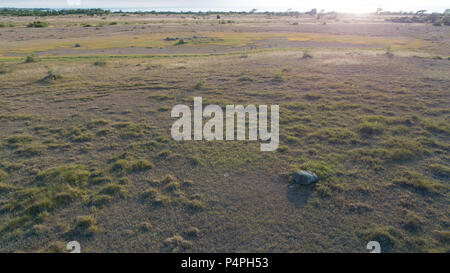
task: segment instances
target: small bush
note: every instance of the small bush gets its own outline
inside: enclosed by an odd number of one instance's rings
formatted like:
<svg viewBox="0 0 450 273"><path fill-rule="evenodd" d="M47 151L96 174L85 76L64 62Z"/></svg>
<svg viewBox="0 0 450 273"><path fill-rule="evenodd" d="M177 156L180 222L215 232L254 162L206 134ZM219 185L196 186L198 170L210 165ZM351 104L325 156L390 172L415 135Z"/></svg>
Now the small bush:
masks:
<svg viewBox="0 0 450 273"><path fill-rule="evenodd" d="M44 184L58 184L56 185L64 184L68 184L73 186L77 186L87 183L90 173L83 168L82 166L78 165L68 165L66 166L62 166L51 168L41 172L35 177L35 181Z"/></svg>
<svg viewBox="0 0 450 273"><path fill-rule="evenodd" d="M99 194L92 197L89 203L89 205L93 206L100 207L112 201L113 199L114 198L109 195L103 194Z"/></svg>
<svg viewBox="0 0 450 273"><path fill-rule="evenodd" d="M176 178L173 176L169 174L170 175L167 175L160 181L164 184L171 183L169 182L176 181Z"/></svg>
<svg viewBox="0 0 450 273"><path fill-rule="evenodd" d="M417 232L421 230L423 225L422 221L420 219L418 216L412 213L409 213L407 217L403 222L403 228L408 231L411 232Z"/></svg>
<svg viewBox="0 0 450 273"><path fill-rule="evenodd" d="M155 188L151 188L147 190L146 190L141 194L141 198L149 200L154 200L159 194L158 190L154 189Z"/></svg>
<svg viewBox="0 0 450 273"><path fill-rule="evenodd" d="M92 215L88 215L86 216L81 216L77 217L76 222L72 230L74 232L78 233L89 234L94 233L98 231L98 227L96 225L96 220L94 216Z"/></svg>
<svg viewBox="0 0 450 273"><path fill-rule="evenodd" d="M79 195L77 191L69 191L65 192L62 192L58 193L54 196L54 200L56 203L56 204L60 206L69 204L76 199Z"/></svg>
<svg viewBox="0 0 450 273"><path fill-rule="evenodd" d="M43 145L36 144L32 144L30 145L26 145L22 147L19 148L15 153L22 156L29 157L40 155L47 147Z"/></svg>
<svg viewBox="0 0 450 273"><path fill-rule="evenodd" d="M184 239L182 236L178 235L174 235L173 237L168 238L165 240L164 241L164 246L168 248L170 250L174 252L178 252L178 251L190 248L193 244L189 241Z"/></svg>
<svg viewBox="0 0 450 273"><path fill-rule="evenodd" d="M365 242L374 241L376 241L380 243L382 252L391 252L396 245L397 245L397 241L393 235L397 231L392 228L388 227L389 228L376 228L371 230L365 234L364 239Z"/></svg>
<svg viewBox="0 0 450 273"><path fill-rule="evenodd" d="M25 58L25 63L32 63L37 61L37 59L35 55L33 54L29 55Z"/></svg>
<svg viewBox="0 0 450 273"><path fill-rule="evenodd" d="M58 74L57 74L50 69L48 69L47 74L44 78L41 79L40 82L45 83L50 83L62 78L62 76Z"/></svg>
<svg viewBox="0 0 450 273"><path fill-rule="evenodd" d="M27 134L16 134L18 135L13 135L7 138L6 140L8 144L19 144L27 143L32 141L32 136Z"/></svg>
<svg viewBox="0 0 450 273"><path fill-rule="evenodd" d="M191 237L198 237L200 234L201 233L199 229L195 227L190 227L189 228L188 227L184 233L188 236Z"/></svg>
<svg viewBox="0 0 450 273"><path fill-rule="evenodd" d="M369 135L378 134L382 133L386 127L387 126L383 123L378 121L372 121L364 120L366 121L362 121L359 126L359 131L363 134Z"/></svg>
<svg viewBox="0 0 450 273"><path fill-rule="evenodd" d="M186 205L189 210L191 210L195 211L204 209L205 206L203 202L199 200L190 200L186 202Z"/></svg>
<svg viewBox="0 0 450 273"><path fill-rule="evenodd" d="M118 195L122 195L127 192L126 191L124 187L124 186L112 183L110 183L101 189L99 193L105 195L115 196Z"/></svg>
<svg viewBox="0 0 450 273"><path fill-rule="evenodd" d="M182 39L178 40L174 45L177 45L175 46L179 45L183 45L187 43L188 42L186 42Z"/></svg>
<svg viewBox="0 0 450 273"><path fill-rule="evenodd" d="M100 60L97 61L92 64L95 66L106 66L107 65L106 61Z"/></svg>
<svg viewBox="0 0 450 273"><path fill-rule="evenodd" d="M93 139L93 135L89 133L85 133L87 134L82 134L73 136L71 137L71 141L76 142L84 142L91 141Z"/></svg>
<svg viewBox="0 0 450 273"><path fill-rule="evenodd" d="M309 59L313 58L313 57L306 49L303 53L302 59Z"/></svg>
<svg viewBox="0 0 450 273"><path fill-rule="evenodd" d="M128 161L124 159L120 159L116 161L115 162L112 166L112 171L121 172L125 172L129 170L130 170L130 165Z"/></svg>
<svg viewBox="0 0 450 273"><path fill-rule="evenodd" d="M150 169L151 169L154 167L152 163L146 160L142 159L138 160L137 160L133 162L132 161L131 170L134 171L144 171Z"/></svg>
<svg viewBox="0 0 450 273"><path fill-rule="evenodd" d="M38 28L42 28L47 27L50 25L46 22L39 21L35 21L33 22L28 24L27 27L32 28L30 27Z"/></svg>
<svg viewBox="0 0 450 273"><path fill-rule="evenodd" d="M172 192L178 190L179 188L179 183L174 181L169 183L164 187L164 190L168 192Z"/></svg>
<svg viewBox="0 0 450 273"><path fill-rule="evenodd" d="M194 89L201 90L199 89L203 89L206 83L206 80L203 78L201 78L198 83L194 86Z"/></svg>

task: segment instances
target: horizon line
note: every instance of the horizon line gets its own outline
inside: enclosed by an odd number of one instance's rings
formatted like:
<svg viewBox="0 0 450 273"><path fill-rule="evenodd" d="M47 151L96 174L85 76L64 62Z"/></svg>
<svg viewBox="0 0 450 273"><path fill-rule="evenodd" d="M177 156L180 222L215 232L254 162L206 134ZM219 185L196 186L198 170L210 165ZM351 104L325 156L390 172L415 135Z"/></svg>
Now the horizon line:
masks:
<svg viewBox="0 0 450 273"><path fill-rule="evenodd" d="M6 7L0 6L0 9L31 9L54 10L71 10L94 9L101 9L106 11L115 12L129 13L140 12L150 12L163 13L167 12L174 13L198 13L202 12L215 13L237 12L256 13L268 13L266 12L285 13L295 12L302 13L307 13L314 9L301 11L299 10L288 9L284 11L270 10L260 10L253 11L253 9L231 10L208 10L200 8L199 10L181 10L182 8L175 8L169 9L159 8L137 7L113 7L109 8L95 7L52 7L54 8L46 7ZM381 13L394 13L413 14L419 11L425 10L425 14L432 13L446 13L444 12L450 8L445 8L440 12L433 11L429 11L423 8L416 10L406 11L402 10L398 11L382 10ZM343 11L332 11L334 10L326 11L322 13L355 14L375 14L376 11L359 12ZM318 11L316 12L321 14L324 9L314 8ZM181 9L179 10L174 10L176 9Z"/></svg>

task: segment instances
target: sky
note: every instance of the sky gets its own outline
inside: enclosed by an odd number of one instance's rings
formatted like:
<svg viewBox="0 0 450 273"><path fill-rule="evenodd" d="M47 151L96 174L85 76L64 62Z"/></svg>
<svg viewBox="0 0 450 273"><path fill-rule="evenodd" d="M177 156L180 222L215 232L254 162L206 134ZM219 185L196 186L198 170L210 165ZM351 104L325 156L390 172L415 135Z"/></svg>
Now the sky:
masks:
<svg viewBox="0 0 450 273"><path fill-rule="evenodd" d="M356 13L373 12L378 8L390 11L415 11L424 9L430 12L442 12L446 9L450 8L450 0L311 0L307 1L303 0L270 0L266 1L260 0L192 0L188 1L184 0L79 0L44 0L40 1L32 0L0 0L0 7L35 8L101 8L115 10L119 9L128 10L186 11L248 11L255 8L259 11L285 11L289 9L297 11L307 11L316 8L319 10Z"/></svg>

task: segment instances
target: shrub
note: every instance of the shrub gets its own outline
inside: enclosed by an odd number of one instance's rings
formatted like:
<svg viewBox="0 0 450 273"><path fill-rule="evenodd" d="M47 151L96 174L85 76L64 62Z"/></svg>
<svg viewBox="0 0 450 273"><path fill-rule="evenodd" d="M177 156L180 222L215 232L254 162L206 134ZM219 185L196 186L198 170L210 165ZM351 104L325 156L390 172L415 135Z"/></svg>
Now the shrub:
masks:
<svg viewBox="0 0 450 273"><path fill-rule="evenodd" d="M100 194L93 196L90 201L89 204L90 205L99 207L104 205L112 201L113 199L114 198L109 195L103 194Z"/></svg>
<svg viewBox="0 0 450 273"><path fill-rule="evenodd" d="M29 157L40 155L47 147L43 145L36 144L32 144L30 145L26 145L22 147L19 148L15 153L22 156Z"/></svg>
<svg viewBox="0 0 450 273"><path fill-rule="evenodd" d="M29 55L28 55L25 60L25 63L29 63L36 62L37 60L36 56L33 54Z"/></svg>
<svg viewBox="0 0 450 273"><path fill-rule="evenodd" d="M186 202L186 205L189 210L191 210L195 211L203 209L205 206L203 202L199 200L190 200Z"/></svg>
<svg viewBox="0 0 450 273"><path fill-rule="evenodd" d="M73 232L82 233L89 233L87 234L93 233L98 231L98 227L96 225L96 220L94 216L92 215L89 215L85 216L81 216L77 217L76 222L72 230Z"/></svg>
<svg viewBox="0 0 450 273"><path fill-rule="evenodd" d="M131 168L132 171L142 171L146 170L151 169L154 167L152 163L146 160L142 159L138 160L137 160L132 163Z"/></svg>
<svg viewBox="0 0 450 273"><path fill-rule="evenodd" d="M95 62L94 61L93 65L98 66L106 66L107 63L105 62L107 61L99 60Z"/></svg>
<svg viewBox="0 0 450 273"><path fill-rule="evenodd" d="M27 134L16 134L18 135L13 135L7 138L6 140L8 144L17 144L31 142L32 140L32 136Z"/></svg>
<svg viewBox="0 0 450 273"><path fill-rule="evenodd" d="M383 123L379 121L373 121L365 120L361 122L359 126L359 131L363 134L371 135L374 134L379 134L383 132L386 127L387 126Z"/></svg>
<svg viewBox="0 0 450 273"><path fill-rule="evenodd" d="M57 74L50 69L48 69L47 74L44 78L41 79L40 82L45 83L50 83L57 80L62 78L62 76L58 74Z"/></svg>
<svg viewBox="0 0 450 273"><path fill-rule="evenodd" d="M206 84L206 80L204 78L200 78L199 82L194 86L195 87L193 88L198 90L204 88L205 84Z"/></svg>
<svg viewBox="0 0 450 273"><path fill-rule="evenodd" d="M151 188L147 190L146 190L141 194L141 198L151 200L153 200L159 195L158 190L154 189L155 188Z"/></svg>
<svg viewBox="0 0 450 273"><path fill-rule="evenodd" d="M193 243L189 241L184 239L182 236L178 235L174 235L173 237L168 238L165 240L164 241L164 246L173 251L174 252L192 247Z"/></svg>
<svg viewBox="0 0 450 273"><path fill-rule="evenodd" d="M124 187L124 186L112 183L110 183L101 189L100 194L113 196L118 195L123 195L126 191Z"/></svg>
<svg viewBox="0 0 450 273"><path fill-rule="evenodd" d="M397 241L393 235L393 233L396 233L396 229L389 227L385 228L375 228L365 233L364 240L366 242L372 241L376 241L380 243L382 252L391 252L396 245Z"/></svg>
<svg viewBox="0 0 450 273"><path fill-rule="evenodd" d="M35 21L33 22L28 24L27 27L31 27L40 28L47 27L50 25L46 22L39 21Z"/></svg>
<svg viewBox="0 0 450 273"><path fill-rule="evenodd" d="M403 222L403 228L408 231L413 232L417 232L421 230L423 225L423 224L419 217L413 213L409 213L407 216L407 217Z"/></svg>
<svg viewBox="0 0 450 273"><path fill-rule="evenodd" d="M174 45L182 45L188 43L186 42L182 39L178 40Z"/></svg>
<svg viewBox="0 0 450 273"><path fill-rule="evenodd" d="M178 189L179 189L179 183L174 181L173 181L169 183L164 187L164 190L168 192L172 192Z"/></svg>
<svg viewBox="0 0 450 273"><path fill-rule="evenodd" d="M51 168L41 172L35 177L35 181L45 184L68 184L73 186L77 186L83 184L85 184L88 180L90 173L83 168L82 166L78 165L68 165L66 166L62 166Z"/></svg>
<svg viewBox="0 0 450 273"><path fill-rule="evenodd" d="M313 58L313 57L306 49L303 53L302 59L308 59Z"/></svg>
<svg viewBox="0 0 450 273"><path fill-rule="evenodd" d="M124 159L120 159L116 161L115 162L112 166L112 171L123 172L128 171L130 169L130 165L128 161Z"/></svg>
<svg viewBox="0 0 450 273"><path fill-rule="evenodd" d="M63 192L57 193L54 197L54 201L55 201L57 205L61 206L62 205L66 205L70 203L76 199L79 195L78 192L74 191L66 191L68 192Z"/></svg>

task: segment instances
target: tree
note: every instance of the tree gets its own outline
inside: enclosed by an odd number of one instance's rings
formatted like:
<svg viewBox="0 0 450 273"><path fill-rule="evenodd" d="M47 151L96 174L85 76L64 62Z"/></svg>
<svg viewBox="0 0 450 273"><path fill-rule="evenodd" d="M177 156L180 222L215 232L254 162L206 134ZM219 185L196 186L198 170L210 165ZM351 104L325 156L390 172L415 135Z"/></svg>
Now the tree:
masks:
<svg viewBox="0 0 450 273"><path fill-rule="evenodd" d="M427 11L425 10L420 10L416 12L416 15L422 15Z"/></svg>
<svg viewBox="0 0 450 273"><path fill-rule="evenodd" d="M312 9L309 13L310 15L315 16L317 13L317 9L316 8Z"/></svg>

